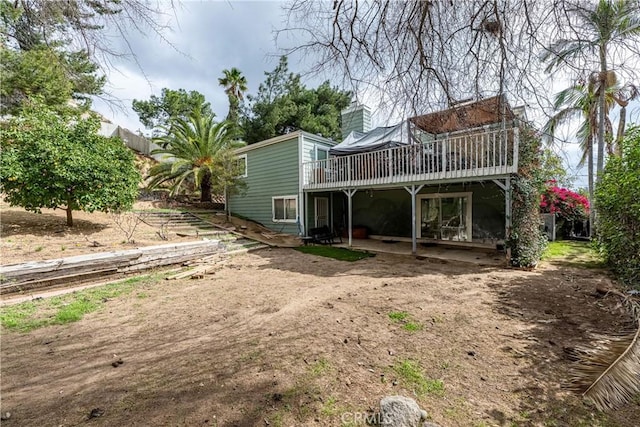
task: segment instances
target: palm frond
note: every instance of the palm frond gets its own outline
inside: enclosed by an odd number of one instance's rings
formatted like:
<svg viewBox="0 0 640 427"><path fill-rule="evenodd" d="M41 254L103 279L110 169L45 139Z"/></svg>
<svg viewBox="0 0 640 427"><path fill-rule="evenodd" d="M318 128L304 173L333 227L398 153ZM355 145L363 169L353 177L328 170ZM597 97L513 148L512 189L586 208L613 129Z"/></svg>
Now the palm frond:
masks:
<svg viewBox="0 0 640 427"><path fill-rule="evenodd" d="M599 410L613 409L631 401L640 391L640 310L637 302L623 296L628 305L635 320L636 331L619 337L612 337L601 339L593 349L581 349L573 353L574 361L572 376L570 380L572 388L586 398L592 401Z"/></svg>

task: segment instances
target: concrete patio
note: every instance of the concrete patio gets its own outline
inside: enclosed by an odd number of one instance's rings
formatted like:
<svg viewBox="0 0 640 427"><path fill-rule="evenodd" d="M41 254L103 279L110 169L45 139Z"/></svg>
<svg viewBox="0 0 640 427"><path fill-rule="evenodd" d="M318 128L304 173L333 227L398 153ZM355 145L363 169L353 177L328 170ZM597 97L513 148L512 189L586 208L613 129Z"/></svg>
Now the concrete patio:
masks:
<svg viewBox="0 0 640 427"><path fill-rule="evenodd" d="M418 243L416 257L438 260L448 262L461 262L474 264L483 266L502 267L507 267L506 253L494 249L484 248L462 248L450 247L442 245L429 245ZM412 255L412 242L382 240L374 239L352 239L352 249L383 253L388 253L404 255ZM333 246L349 248L347 240L343 238L343 243L336 244Z"/></svg>

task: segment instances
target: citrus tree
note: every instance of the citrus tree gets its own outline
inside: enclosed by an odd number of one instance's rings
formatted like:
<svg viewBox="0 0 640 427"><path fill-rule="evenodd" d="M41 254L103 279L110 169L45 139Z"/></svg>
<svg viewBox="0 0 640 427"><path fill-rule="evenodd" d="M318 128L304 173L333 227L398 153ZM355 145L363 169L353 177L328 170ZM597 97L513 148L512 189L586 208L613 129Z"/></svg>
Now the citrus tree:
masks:
<svg viewBox="0 0 640 427"><path fill-rule="evenodd" d="M3 125L1 144L2 155L0 161L0 188L10 206L20 206L29 211L40 212L41 208L65 208L67 216L67 226L73 226L72 211L120 211L130 209L137 196L140 175L135 166L133 154L119 138L109 138L98 135L99 121L95 118L82 118L78 116L64 116L46 108L40 103L27 108L21 116L13 118Z"/></svg>

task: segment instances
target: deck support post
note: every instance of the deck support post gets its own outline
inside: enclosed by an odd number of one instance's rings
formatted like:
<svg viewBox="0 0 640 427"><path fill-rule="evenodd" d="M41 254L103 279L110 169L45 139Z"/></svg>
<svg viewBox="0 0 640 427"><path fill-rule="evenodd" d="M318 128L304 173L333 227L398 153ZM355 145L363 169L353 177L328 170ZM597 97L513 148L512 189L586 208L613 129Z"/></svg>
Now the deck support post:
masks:
<svg viewBox="0 0 640 427"><path fill-rule="evenodd" d="M504 189L505 195L505 243L509 239L509 235L512 223L512 216L511 212L512 208L511 187L511 181L509 176L505 180L505 191Z"/></svg>
<svg viewBox="0 0 640 427"><path fill-rule="evenodd" d="M302 236L306 236L309 229L308 226L308 214L307 210L309 209L309 194L308 192L304 192L304 196L302 213L303 217L301 222L303 229L301 230L302 234Z"/></svg>
<svg viewBox="0 0 640 427"><path fill-rule="evenodd" d="M348 246L352 248L352 199L353 195L357 192L357 189L347 189L342 191L347 195L348 201Z"/></svg>
<svg viewBox="0 0 640 427"><path fill-rule="evenodd" d="M404 187L405 190L409 192L411 196L412 206L412 254L416 256L417 250L417 229L416 206L416 196L419 191L423 188L423 185L419 185L417 188L415 184L410 187Z"/></svg>

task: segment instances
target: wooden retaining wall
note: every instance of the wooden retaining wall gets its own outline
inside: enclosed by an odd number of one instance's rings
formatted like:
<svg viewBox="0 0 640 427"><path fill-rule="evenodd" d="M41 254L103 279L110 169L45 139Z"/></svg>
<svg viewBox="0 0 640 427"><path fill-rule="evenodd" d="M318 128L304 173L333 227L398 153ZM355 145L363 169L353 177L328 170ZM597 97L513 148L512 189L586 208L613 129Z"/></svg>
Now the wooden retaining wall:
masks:
<svg viewBox="0 0 640 427"><path fill-rule="evenodd" d="M0 294L22 290L52 282L69 281L77 280L89 277L118 273L128 273L151 268L176 264L206 256L219 252L224 249L219 240L206 240L200 241L143 247L129 250L89 254L57 259L0 266Z"/></svg>

